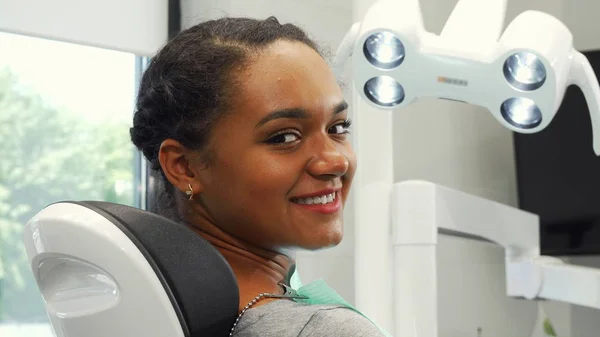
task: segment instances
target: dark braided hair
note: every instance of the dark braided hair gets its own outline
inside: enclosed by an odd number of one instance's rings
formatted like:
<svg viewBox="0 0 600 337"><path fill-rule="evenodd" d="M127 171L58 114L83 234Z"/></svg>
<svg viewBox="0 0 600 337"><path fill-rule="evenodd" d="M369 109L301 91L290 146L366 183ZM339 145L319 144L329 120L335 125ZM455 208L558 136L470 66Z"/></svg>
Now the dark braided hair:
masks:
<svg viewBox="0 0 600 337"><path fill-rule="evenodd" d="M278 40L294 41L304 43L319 53L318 47L303 30L292 24L280 24L274 16L263 20L245 18L226 18L204 22L181 32L166 44L150 62L141 80L133 123L130 133L133 144L142 152L151 165L152 169L161 173L163 186L155 201L156 211L160 214L179 221L174 202L174 189L162 171L158 159L158 153L163 140L174 139L189 149L203 149L210 135L211 127L220 115L225 113L236 83L233 70L241 70L250 58Z"/></svg>

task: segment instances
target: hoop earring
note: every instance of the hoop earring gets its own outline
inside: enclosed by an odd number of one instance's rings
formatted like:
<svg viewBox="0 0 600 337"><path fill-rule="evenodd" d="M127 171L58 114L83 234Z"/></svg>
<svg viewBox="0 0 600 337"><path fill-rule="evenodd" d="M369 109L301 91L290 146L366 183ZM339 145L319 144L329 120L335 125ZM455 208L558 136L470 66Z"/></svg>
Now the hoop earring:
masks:
<svg viewBox="0 0 600 337"><path fill-rule="evenodd" d="M193 189L190 182L189 184L188 182L188 190L184 193L189 196L189 200L193 200L193 198L194 194Z"/></svg>

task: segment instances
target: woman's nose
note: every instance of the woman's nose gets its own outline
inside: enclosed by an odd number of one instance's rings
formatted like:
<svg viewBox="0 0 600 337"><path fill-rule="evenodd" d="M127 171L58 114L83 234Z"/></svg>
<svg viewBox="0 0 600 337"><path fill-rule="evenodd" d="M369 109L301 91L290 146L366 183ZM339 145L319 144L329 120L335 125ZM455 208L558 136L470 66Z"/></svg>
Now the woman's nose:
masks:
<svg viewBox="0 0 600 337"><path fill-rule="evenodd" d="M315 148L314 156L308 161L307 170L312 176L323 179L329 179L332 177L339 177L345 175L349 168L349 161L347 157L336 144L335 144L331 140L324 142L320 148Z"/></svg>

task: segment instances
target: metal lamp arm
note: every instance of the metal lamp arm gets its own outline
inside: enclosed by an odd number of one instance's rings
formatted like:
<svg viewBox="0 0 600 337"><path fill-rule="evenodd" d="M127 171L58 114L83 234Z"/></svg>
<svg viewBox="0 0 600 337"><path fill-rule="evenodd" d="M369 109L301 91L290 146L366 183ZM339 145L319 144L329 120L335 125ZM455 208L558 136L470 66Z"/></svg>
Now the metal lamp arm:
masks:
<svg viewBox="0 0 600 337"><path fill-rule="evenodd" d="M572 66L569 75L570 83L578 86L582 91L587 102L591 120L593 139L593 148L596 155L600 155L600 88L598 84L598 80L587 58L581 53L577 51L573 51L572 59Z"/></svg>

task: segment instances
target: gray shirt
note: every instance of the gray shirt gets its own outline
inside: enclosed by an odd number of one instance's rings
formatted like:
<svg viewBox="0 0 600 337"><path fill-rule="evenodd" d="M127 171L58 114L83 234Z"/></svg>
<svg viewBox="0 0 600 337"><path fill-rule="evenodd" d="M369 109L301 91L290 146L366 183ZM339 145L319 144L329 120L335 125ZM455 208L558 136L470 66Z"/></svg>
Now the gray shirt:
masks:
<svg viewBox="0 0 600 337"><path fill-rule="evenodd" d="M233 336L240 337L329 337L379 337L383 335L375 325L361 315L352 310L342 306L322 305L307 305L288 300L277 300L262 306L247 310L240 320L235 329Z"/></svg>

